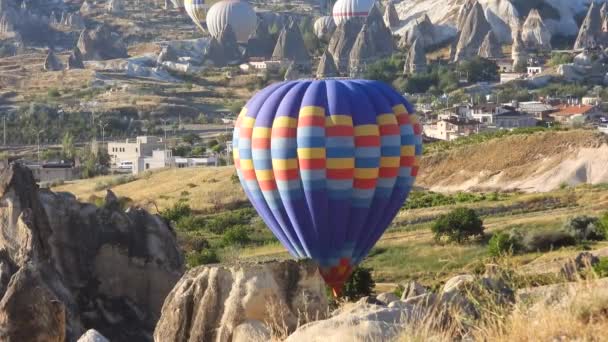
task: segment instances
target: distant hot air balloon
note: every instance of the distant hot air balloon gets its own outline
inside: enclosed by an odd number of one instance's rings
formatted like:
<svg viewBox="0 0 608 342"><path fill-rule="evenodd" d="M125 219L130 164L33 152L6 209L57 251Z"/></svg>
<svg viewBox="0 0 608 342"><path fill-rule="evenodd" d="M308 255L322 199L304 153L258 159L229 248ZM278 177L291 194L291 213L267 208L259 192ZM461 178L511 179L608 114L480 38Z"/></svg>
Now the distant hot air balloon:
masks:
<svg viewBox="0 0 608 342"><path fill-rule="evenodd" d="M230 25L236 36L238 42L243 44L247 42L251 34L255 31L257 23L257 16L252 6L245 1L233 0L224 0L214 4L209 10L206 17L207 25L210 34L214 37L218 38L222 30L228 25Z"/></svg>
<svg viewBox="0 0 608 342"><path fill-rule="evenodd" d="M329 40L336 29L336 25L332 16L324 16L318 18L314 23L313 30L316 36L320 39L325 41L329 41Z"/></svg>
<svg viewBox="0 0 608 342"><path fill-rule="evenodd" d="M375 0L338 0L334 5L332 15L337 26L338 25L345 21L355 18L366 18L375 2Z"/></svg>
<svg viewBox="0 0 608 342"><path fill-rule="evenodd" d="M178 9L183 10L184 6L184 0L170 0L172 5L174 9Z"/></svg>
<svg viewBox="0 0 608 342"><path fill-rule="evenodd" d="M206 17L208 9L217 1L215 0L177 0L179 1L183 1L185 10L186 12L197 26L204 32L208 31L206 30Z"/></svg>
<svg viewBox="0 0 608 342"><path fill-rule="evenodd" d="M310 258L317 262L322 276L337 296L356 265L360 263L383 234L405 201L414 183L422 150L421 127L413 113L413 108L401 95L384 83L376 81L327 79L329 80L301 80L276 83L262 90L249 101L238 116L233 137L233 149L235 165L242 185L252 204L280 242L297 258Z"/></svg>

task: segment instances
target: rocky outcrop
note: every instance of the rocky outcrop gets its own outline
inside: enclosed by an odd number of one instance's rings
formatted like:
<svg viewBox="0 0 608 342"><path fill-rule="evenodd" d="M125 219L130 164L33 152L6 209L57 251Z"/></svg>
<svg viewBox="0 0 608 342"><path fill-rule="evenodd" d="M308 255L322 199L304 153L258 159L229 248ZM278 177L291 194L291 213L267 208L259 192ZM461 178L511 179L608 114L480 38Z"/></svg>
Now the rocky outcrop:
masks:
<svg viewBox="0 0 608 342"><path fill-rule="evenodd" d="M287 69L284 76L284 80L287 81L291 81L300 79L302 76L299 69L295 63L291 63Z"/></svg>
<svg viewBox="0 0 608 342"><path fill-rule="evenodd" d="M85 28L86 27L84 18L79 14L77 13L71 13L64 16L62 16L61 25L62 25L69 28L77 30L81 30Z"/></svg>
<svg viewBox="0 0 608 342"><path fill-rule="evenodd" d="M59 71L63 70L63 64L51 49L49 49L47 53L47 55L44 62L44 70L47 71Z"/></svg>
<svg viewBox="0 0 608 342"><path fill-rule="evenodd" d="M79 338L77 342L110 342L109 340L102 335L97 331L93 329L89 330L83 335Z"/></svg>
<svg viewBox="0 0 608 342"><path fill-rule="evenodd" d="M503 54L502 52L502 48L501 44L500 44L492 31L489 31L483 41L479 49L478 55L483 58L501 58Z"/></svg>
<svg viewBox="0 0 608 342"><path fill-rule="evenodd" d="M67 62L67 69L71 70L74 69L83 69L85 68L82 54L79 48L77 47L76 46L70 55Z"/></svg>
<svg viewBox="0 0 608 342"><path fill-rule="evenodd" d="M457 32L462 32L465 26L468 17L473 8L477 2L477 0L465 0L465 1L461 6L458 11L458 15L456 21L456 28Z"/></svg>
<svg viewBox="0 0 608 342"><path fill-rule="evenodd" d="M75 341L88 329L96 329L112 340L149 340L165 297L182 274L183 259L178 249L174 234L162 219L139 209L122 210L115 196L109 192L103 207L80 203L70 194L52 192L38 189L31 171L23 166L13 164L0 170L0 324L0 339L4 341Z"/></svg>
<svg viewBox="0 0 608 342"><path fill-rule="evenodd" d="M455 61L459 61L465 59L470 58L476 55L485 37L490 30L491 32L491 27L485 16L482 6L477 1L468 14L463 24L456 50Z"/></svg>
<svg viewBox="0 0 608 342"><path fill-rule="evenodd" d="M574 49L592 49L597 47L601 47L605 45L604 33L602 31L602 19L599 6L592 1L590 4L587 14L580 28L574 47Z"/></svg>
<svg viewBox="0 0 608 342"><path fill-rule="evenodd" d="M230 25L227 25L220 33L218 39L212 38L204 53L204 58L206 63L210 63L217 67L223 67L227 65L236 65L241 61L242 57L235 35Z"/></svg>
<svg viewBox="0 0 608 342"><path fill-rule="evenodd" d="M418 40L419 44L426 48L437 44L441 42L436 34L434 25L433 25L429 18L426 14L421 18L417 18L414 23L405 30L399 42L399 46L402 48L408 48L413 45L414 41Z"/></svg>
<svg viewBox="0 0 608 342"><path fill-rule="evenodd" d="M316 37L321 40L326 42L330 40L337 27L334 20L332 16L324 16L315 20L313 27L313 31Z"/></svg>
<svg viewBox="0 0 608 342"><path fill-rule="evenodd" d="M421 45L417 39L412 45L409 50L407 55L404 67L404 74L408 75L416 73L421 73L426 72L427 68L427 64L426 53L423 45Z"/></svg>
<svg viewBox="0 0 608 342"><path fill-rule="evenodd" d="M300 66L309 68L311 63L310 56L304 43L299 27L295 21L291 21L280 33L272 55L272 60L283 60L290 61Z"/></svg>
<svg viewBox="0 0 608 342"><path fill-rule="evenodd" d="M338 26L328 45L328 50L332 55L339 71L342 73L348 72L349 59L352 48L362 26L359 21L352 20L350 21L345 21Z"/></svg>
<svg viewBox="0 0 608 342"><path fill-rule="evenodd" d="M316 74L317 78L326 78L335 77L339 76L339 73L333 58L330 53L326 50L321 57L317 70Z"/></svg>
<svg viewBox="0 0 608 342"><path fill-rule="evenodd" d="M19 34L16 30L14 21L14 17L7 13L3 13L0 17L0 38L12 38L18 35Z"/></svg>
<svg viewBox="0 0 608 342"><path fill-rule="evenodd" d="M272 37L269 32L267 24L263 20L259 20L254 33L249 39L247 45L246 52L246 56L250 58L258 58L269 59L272 55L274 49L275 43Z"/></svg>
<svg viewBox="0 0 608 342"><path fill-rule="evenodd" d="M120 15L124 13L125 8L123 0L110 0L106 5L106 12L110 14L116 15Z"/></svg>
<svg viewBox="0 0 608 342"><path fill-rule="evenodd" d="M84 15L88 14L93 11L94 7L89 0L85 0L82 4L80 8L80 13L84 14Z"/></svg>
<svg viewBox="0 0 608 342"><path fill-rule="evenodd" d="M527 49L545 52L551 52L551 33L545 25L543 19L542 19L538 10L534 9L529 13L527 18L522 27L522 40Z"/></svg>
<svg viewBox="0 0 608 342"><path fill-rule="evenodd" d="M157 58L157 64L162 64L165 62L175 62L178 60L178 56L176 51L175 50L172 45L167 45L163 46Z"/></svg>
<svg viewBox="0 0 608 342"><path fill-rule="evenodd" d="M117 33L111 31L109 27L105 25L102 25L92 30L86 29L82 31L77 44L85 60L105 60L123 58L128 58L128 53L126 47Z"/></svg>
<svg viewBox="0 0 608 342"><path fill-rule="evenodd" d="M398 14L392 1L389 1L385 9L384 15L383 17L385 24L388 28L395 28L399 26L400 24L400 20Z"/></svg>
<svg viewBox="0 0 608 342"><path fill-rule="evenodd" d="M367 65L372 63L380 59L391 55L393 51L393 44L392 33L385 25L378 7L374 5L371 10L352 47L349 58L349 72L352 77L359 77L363 71L365 71Z"/></svg>
<svg viewBox="0 0 608 342"><path fill-rule="evenodd" d="M516 67L524 65L527 65L528 61L528 54L525 48L525 46L521 37L521 32L516 31L513 38L512 50L511 57L513 61L513 66Z"/></svg>
<svg viewBox="0 0 608 342"><path fill-rule="evenodd" d="M161 318L155 330L154 337L156 341L184 342L189 341L234 341L238 333L240 341L258 341L260 340L243 336L247 331L263 333L265 325L268 331L275 329L285 329L284 333L292 331L306 319L323 318L328 309L324 283L317 270L317 266L313 262L288 260L288 261L200 267L188 271L169 294L164 304ZM271 340L267 338L261 341Z"/></svg>

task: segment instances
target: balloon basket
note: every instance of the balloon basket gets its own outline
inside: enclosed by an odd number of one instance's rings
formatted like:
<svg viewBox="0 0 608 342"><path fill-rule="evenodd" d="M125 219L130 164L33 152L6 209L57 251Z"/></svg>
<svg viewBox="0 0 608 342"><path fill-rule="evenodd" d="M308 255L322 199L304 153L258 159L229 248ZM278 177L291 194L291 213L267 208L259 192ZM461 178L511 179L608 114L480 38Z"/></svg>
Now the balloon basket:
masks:
<svg viewBox="0 0 608 342"><path fill-rule="evenodd" d="M319 270L321 275L325 282L332 290L334 297L337 298L341 297L344 285L349 279L353 272L353 267L350 263L350 259L342 259L337 266L329 267L323 267L319 266Z"/></svg>

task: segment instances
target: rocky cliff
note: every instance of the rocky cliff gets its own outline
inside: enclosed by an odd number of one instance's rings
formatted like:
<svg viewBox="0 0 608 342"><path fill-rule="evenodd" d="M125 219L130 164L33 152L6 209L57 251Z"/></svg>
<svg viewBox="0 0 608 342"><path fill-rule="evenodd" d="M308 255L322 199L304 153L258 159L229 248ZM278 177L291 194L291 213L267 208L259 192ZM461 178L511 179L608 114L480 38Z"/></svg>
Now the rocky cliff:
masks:
<svg viewBox="0 0 608 342"><path fill-rule="evenodd" d="M105 60L123 58L127 58L128 56L127 49L121 40L120 36L105 25L101 25L98 27L91 30L86 29L82 31L77 44L85 60Z"/></svg>
<svg viewBox="0 0 608 342"><path fill-rule="evenodd" d="M485 58L498 58L502 57L502 47L492 31L488 32L481 45L478 52L479 56Z"/></svg>
<svg viewBox="0 0 608 342"><path fill-rule="evenodd" d="M351 20L350 21L342 22L337 28L329 42L328 50L332 55L340 73L346 73L348 69L350 53L354 43L361 29L362 25L359 21Z"/></svg>
<svg viewBox="0 0 608 342"><path fill-rule="evenodd" d="M602 31L602 22L601 8L592 1L585 18L581 25L574 47L574 49L596 48L605 45L605 40L604 34Z"/></svg>
<svg viewBox="0 0 608 342"><path fill-rule="evenodd" d="M309 67L311 62L309 54L303 40L301 32L296 22L293 21L286 25L280 33L272 55L272 58L276 60L287 60L295 63L298 65Z"/></svg>
<svg viewBox="0 0 608 342"><path fill-rule="evenodd" d="M458 61L470 58L476 55L485 37L492 29L486 17L482 6L477 1L468 13L462 25L462 29L456 49L456 53L455 60Z"/></svg>
<svg viewBox="0 0 608 342"><path fill-rule="evenodd" d="M545 24L538 10L535 9L531 10L522 27L522 39L525 46L530 49L540 51L551 51L551 33Z"/></svg>
<svg viewBox="0 0 608 342"><path fill-rule="evenodd" d="M74 341L88 329L96 329L113 341L150 341L164 299L183 272L183 259L178 249L174 233L160 218L139 209L122 210L118 201L112 193L108 193L103 207L80 203L71 194L50 192L38 188L29 169L16 164L0 169L0 340L5 341Z"/></svg>

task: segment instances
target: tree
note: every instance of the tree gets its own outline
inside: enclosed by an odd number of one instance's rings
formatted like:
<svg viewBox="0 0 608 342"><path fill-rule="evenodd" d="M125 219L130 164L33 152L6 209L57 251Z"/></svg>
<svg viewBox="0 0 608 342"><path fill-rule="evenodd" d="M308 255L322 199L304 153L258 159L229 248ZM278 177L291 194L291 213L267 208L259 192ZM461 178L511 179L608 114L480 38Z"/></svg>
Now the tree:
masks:
<svg viewBox="0 0 608 342"><path fill-rule="evenodd" d="M360 266L355 269L350 278L344 285L342 293L342 296L346 297L351 300L356 300L363 297L372 295L375 284L371 273L373 269Z"/></svg>
<svg viewBox="0 0 608 342"><path fill-rule="evenodd" d="M75 152L74 137L70 132L66 132L63 137L62 142L62 156L67 160L73 160L75 156Z"/></svg>
<svg viewBox="0 0 608 342"><path fill-rule="evenodd" d="M475 57L469 60L463 61L458 65L457 70L462 76L467 76L467 82L486 82L495 81L499 79L499 69L496 63L493 61L479 57Z"/></svg>
<svg viewBox="0 0 608 342"><path fill-rule="evenodd" d="M390 84L397 79L400 74L402 74L403 66L402 62L396 59L390 58L386 58L375 62L368 66L364 74L364 78L374 80L382 81Z"/></svg>
<svg viewBox="0 0 608 342"><path fill-rule="evenodd" d="M477 237L482 236L484 231L483 222L476 212L472 209L466 208L457 208L446 214L439 217L434 223L431 229L437 242L445 239L449 242L463 243L467 241L472 237Z"/></svg>
<svg viewBox="0 0 608 342"><path fill-rule="evenodd" d="M183 141L189 144L189 145L193 145L198 142L202 140L200 136L194 133L189 133L183 137Z"/></svg>

